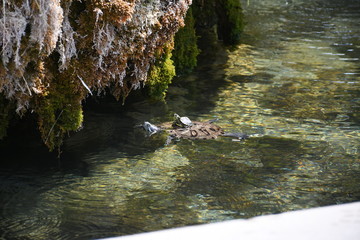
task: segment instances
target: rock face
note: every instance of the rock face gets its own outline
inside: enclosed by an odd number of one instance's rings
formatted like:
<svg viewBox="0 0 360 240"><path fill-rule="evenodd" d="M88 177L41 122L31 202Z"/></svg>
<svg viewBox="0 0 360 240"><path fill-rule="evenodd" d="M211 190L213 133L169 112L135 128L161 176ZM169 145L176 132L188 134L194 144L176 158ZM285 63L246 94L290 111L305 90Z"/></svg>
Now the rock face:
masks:
<svg viewBox="0 0 360 240"><path fill-rule="evenodd" d="M151 98L158 99L164 98L166 90L176 71L181 74L189 72L197 66L197 57L200 52L197 45L198 37L207 47L201 52L212 51L212 44L203 36L210 35L226 44L236 44L239 40L243 25L240 0L195 0L190 12L191 0L21 0L2 0L0 7L0 141L6 134L6 129L15 111L20 116L30 112L36 117L43 142L52 150L61 145L64 135L70 131L78 130L83 122L82 101L89 95L111 94L122 101L129 95L130 91L138 89L146 85ZM186 24L175 37L175 33Z"/></svg>
<svg viewBox="0 0 360 240"><path fill-rule="evenodd" d="M100 94L107 89L117 98L126 98L130 91L139 88L144 84L155 85L158 80L157 73L171 79L175 74L170 58L174 35L184 23L184 18L192 0L91 0L87 1L73 0L8 0L1 3L0 10L0 105L14 104L17 113L21 115L30 110L37 114L39 127L44 142L51 150L60 145L65 133L80 128L82 121L82 101L89 94ZM159 71L159 66L169 66L164 70ZM8 106L3 109L14 109Z"/></svg>

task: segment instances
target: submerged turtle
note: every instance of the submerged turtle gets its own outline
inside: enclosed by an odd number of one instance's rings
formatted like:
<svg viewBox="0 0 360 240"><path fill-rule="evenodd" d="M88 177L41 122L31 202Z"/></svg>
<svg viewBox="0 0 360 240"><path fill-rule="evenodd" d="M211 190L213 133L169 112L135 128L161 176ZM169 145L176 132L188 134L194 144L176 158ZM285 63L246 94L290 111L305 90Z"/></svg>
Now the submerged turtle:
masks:
<svg viewBox="0 0 360 240"><path fill-rule="evenodd" d="M242 140L248 138L248 135L241 133L225 133L222 128L214 124L215 120L208 121L204 122L196 121L192 121L186 117L181 117L175 113L175 118L176 118L174 122L167 122L160 124L157 126L149 122L145 122L141 125L150 136L158 132L163 131L167 132L169 135L167 142L168 145L172 140L177 139L215 139L219 136L232 137L238 140Z"/></svg>

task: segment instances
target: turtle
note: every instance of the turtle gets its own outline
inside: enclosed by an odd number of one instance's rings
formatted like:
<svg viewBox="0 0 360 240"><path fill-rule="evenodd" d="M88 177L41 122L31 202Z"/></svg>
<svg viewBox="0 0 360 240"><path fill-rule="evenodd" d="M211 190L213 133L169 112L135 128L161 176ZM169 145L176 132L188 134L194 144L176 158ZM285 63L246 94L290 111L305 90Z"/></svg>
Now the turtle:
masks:
<svg viewBox="0 0 360 240"><path fill-rule="evenodd" d="M191 127L193 124L191 120L187 117L180 117L179 115L175 113L174 115L175 121L173 122L173 126L176 127Z"/></svg>
<svg viewBox="0 0 360 240"><path fill-rule="evenodd" d="M150 136L156 133L163 131L168 132L169 136L167 140L166 145L170 143L173 139L190 139L194 140L199 139L215 139L220 136L228 137L232 137L238 140L242 140L248 138L249 136L245 134L241 133L225 133L223 129L219 126L213 123L217 120L212 120L203 122L199 121L192 121L188 118L186 119L181 119L181 124L179 124L179 117L175 115L175 122L167 122L160 124L157 126L146 121L144 124L140 125L147 133ZM184 120L187 124L183 124L183 120ZM191 124L188 124L190 120Z"/></svg>

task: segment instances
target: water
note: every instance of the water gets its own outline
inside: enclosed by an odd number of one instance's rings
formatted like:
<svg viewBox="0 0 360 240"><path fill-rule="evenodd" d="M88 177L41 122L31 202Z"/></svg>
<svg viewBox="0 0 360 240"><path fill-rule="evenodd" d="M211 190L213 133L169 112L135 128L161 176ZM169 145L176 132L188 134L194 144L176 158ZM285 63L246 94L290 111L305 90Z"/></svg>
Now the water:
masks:
<svg viewBox="0 0 360 240"><path fill-rule="evenodd" d="M123 109L116 103L108 103L86 111L84 129L67 139L60 159L44 150L39 144L26 137L13 143L10 148L2 149L0 176L0 239L88 239L136 233L187 225L241 218L360 200L360 2L356 1L247 0L242 2L247 23L242 44L231 50L217 49L209 60L203 62L197 73L176 80L170 89L166 104L143 101L131 102ZM165 147L166 136L158 135L148 138L133 126L146 120L155 123L171 120L173 112L198 120L219 119L218 124L229 132L244 132L261 135L242 142L234 142L226 137L211 141L195 141L183 140Z"/></svg>

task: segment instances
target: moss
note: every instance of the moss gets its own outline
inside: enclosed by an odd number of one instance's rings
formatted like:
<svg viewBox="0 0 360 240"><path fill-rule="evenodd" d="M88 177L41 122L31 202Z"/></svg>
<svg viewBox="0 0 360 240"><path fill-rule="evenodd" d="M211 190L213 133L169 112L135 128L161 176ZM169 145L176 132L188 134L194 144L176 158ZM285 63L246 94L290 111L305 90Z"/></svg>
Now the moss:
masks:
<svg viewBox="0 0 360 240"><path fill-rule="evenodd" d="M240 36L243 30L244 25L242 9L241 5L241 1L237 0L210 0L206 1L202 0L194 0L192 7L195 19L195 23L197 31L202 35L203 31L207 33L213 31L214 34L217 34L218 39L222 40L226 45L238 44L240 40Z"/></svg>
<svg viewBox="0 0 360 240"><path fill-rule="evenodd" d="M195 24L197 29L201 28L205 28L209 29L216 25L218 19L215 6L216 6L216 0L207 0L206 2L203 0L194 0L192 6L191 6L195 20Z"/></svg>
<svg viewBox="0 0 360 240"><path fill-rule="evenodd" d="M187 13L185 20L185 26L178 31L175 36L175 48L173 52L173 56L172 59L174 60L176 71L178 74L191 72L197 64L197 57L200 52L197 45L197 38L195 30L195 23L191 8L190 8Z"/></svg>
<svg viewBox="0 0 360 240"><path fill-rule="evenodd" d="M156 54L159 56L155 62L150 69L147 82L149 94L151 99L158 100L164 100L168 86L171 82L172 78L176 75L175 71L175 67L171 59L172 53L171 54L172 47L169 43L162 54Z"/></svg>
<svg viewBox="0 0 360 240"><path fill-rule="evenodd" d="M82 126L83 116L81 100L84 98L84 93L81 89L80 82L75 80L75 76L66 73L60 74L56 77L52 78L52 85L47 95L37 97L36 110L38 117L39 127L41 134L43 140L50 150L53 151L56 147L60 147L64 137L68 132L77 130Z"/></svg>
<svg viewBox="0 0 360 240"><path fill-rule="evenodd" d="M244 25L243 20L243 15L240 0L217 0L216 7L219 19L218 24L218 34L219 38L223 40L225 44L238 44L240 41L240 36L243 30Z"/></svg>

